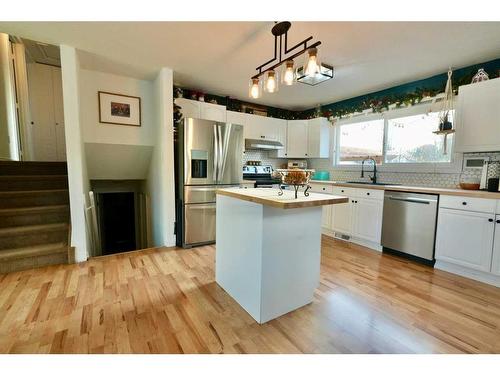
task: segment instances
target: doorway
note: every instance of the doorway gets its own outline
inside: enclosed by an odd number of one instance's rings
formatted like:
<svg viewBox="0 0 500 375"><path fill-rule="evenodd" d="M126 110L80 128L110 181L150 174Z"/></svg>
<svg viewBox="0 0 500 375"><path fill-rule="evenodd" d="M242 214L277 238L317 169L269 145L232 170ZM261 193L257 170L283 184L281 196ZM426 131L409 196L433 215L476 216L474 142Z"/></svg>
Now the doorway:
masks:
<svg viewBox="0 0 500 375"><path fill-rule="evenodd" d="M133 192L114 192L110 193L98 193L100 225L102 255L114 254L120 252L135 250L137 249L136 240L136 220L135 197Z"/></svg>

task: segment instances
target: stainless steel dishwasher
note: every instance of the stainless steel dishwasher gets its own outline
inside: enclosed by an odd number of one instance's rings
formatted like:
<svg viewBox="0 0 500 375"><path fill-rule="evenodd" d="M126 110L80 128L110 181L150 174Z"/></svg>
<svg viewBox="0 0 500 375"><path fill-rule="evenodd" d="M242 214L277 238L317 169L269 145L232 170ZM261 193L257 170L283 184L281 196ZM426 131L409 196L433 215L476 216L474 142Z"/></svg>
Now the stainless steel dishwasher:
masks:
<svg viewBox="0 0 500 375"><path fill-rule="evenodd" d="M405 256L430 265L434 265L434 251L438 202L438 195L416 193L389 191L385 191L384 196L383 218L382 231L382 242L383 250Z"/></svg>

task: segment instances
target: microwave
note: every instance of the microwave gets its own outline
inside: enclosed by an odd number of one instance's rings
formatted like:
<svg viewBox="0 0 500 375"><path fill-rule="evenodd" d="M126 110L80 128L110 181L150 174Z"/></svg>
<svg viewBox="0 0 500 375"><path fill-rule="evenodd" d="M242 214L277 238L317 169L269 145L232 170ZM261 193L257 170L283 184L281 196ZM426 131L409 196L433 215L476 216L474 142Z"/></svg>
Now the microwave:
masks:
<svg viewBox="0 0 500 375"><path fill-rule="evenodd" d="M464 155L463 162L463 166L462 170L464 171L468 170L481 169L487 164L491 157L487 156L468 156Z"/></svg>

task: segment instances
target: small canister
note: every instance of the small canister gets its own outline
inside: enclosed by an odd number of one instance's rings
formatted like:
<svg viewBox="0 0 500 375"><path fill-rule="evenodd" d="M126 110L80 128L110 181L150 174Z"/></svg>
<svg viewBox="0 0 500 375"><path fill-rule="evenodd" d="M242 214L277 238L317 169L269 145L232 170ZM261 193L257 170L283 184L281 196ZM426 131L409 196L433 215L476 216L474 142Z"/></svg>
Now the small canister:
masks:
<svg viewBox="0 0 500 375"><path fill-rule="evenodd" d="M487 190L490 192L498 192L499 190L499 180L500 180L497 176L496 178L490 178L488 179L488 183Z"/></svg>

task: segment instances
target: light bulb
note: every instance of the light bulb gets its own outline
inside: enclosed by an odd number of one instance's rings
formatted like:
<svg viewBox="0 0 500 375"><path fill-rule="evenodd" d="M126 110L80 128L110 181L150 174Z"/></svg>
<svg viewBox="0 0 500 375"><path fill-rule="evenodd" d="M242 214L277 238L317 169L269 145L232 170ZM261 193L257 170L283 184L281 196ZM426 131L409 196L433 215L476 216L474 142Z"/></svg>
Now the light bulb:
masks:
<svg viewBox="0 0 500 375"><path fill-rule="evenodd" d="M290 61L286 61L282 74L282 82L286 85L291 85L294 83L295 79L294 63L293 60L288 60Z"/></svg>
<svg viewBox="0 0 500 375"><path fill-rule="evenodd" d="M261 95L261 87L259 78L254 78L250 80L249 85L249 97L255 99L259 98Z"/></svg>
<svg viewBox="0 0 500 375"><path fill-rule="evenodd" d="M318 52L316 48L311 48L308 52L308 57L305 64L304 69L304 74L307 76L312 77L316 75L318 73L320 73L320 63L317 54Z"/></svg>
<svg viewBox="0 0 500 375"><path fill-rule="evenodd" d="M268 73L265 85L266 91L270 93L273 93L277 91L277 84L276 75L274 70L269 70Z"/></svg>

